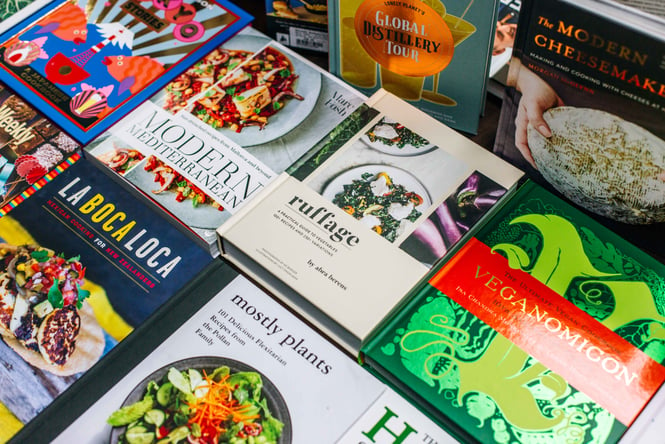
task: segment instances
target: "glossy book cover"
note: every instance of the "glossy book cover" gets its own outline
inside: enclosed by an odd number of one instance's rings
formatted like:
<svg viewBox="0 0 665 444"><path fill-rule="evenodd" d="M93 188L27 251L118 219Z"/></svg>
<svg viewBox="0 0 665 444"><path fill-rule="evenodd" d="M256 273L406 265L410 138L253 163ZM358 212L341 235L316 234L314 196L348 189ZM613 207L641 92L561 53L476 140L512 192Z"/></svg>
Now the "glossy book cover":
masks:
<svg viewBox="0 0 665 444"><path fill-rule="evenodd" d="M29 421L98 361L108 351L146 320L212 260L206 250L189 241L185 235L88 161L76 155L63 164L65 169L49 181L39 182L39 188L0 218L0 254L2 258L2 288L0 299L0 357L5 365L0 367L0 401L22 423Z"/></svg>
<svg viewBox="0 0 665 444"><path fill-rule="evenodd" d="M658 262L532 182L527 182L475 235L413 291L412 301L374 332L362 349L366 365L414 396L442 422L453 426L464 439L488 442L616 442L665 380L665 318L662 314L665 302L665 270Z"/></svg>
<svg viewBox="0 0 665 444"><path fill-rule="evenodd" d="M314 145L366 99L363 95L299 55L252 28L247 28L208 54L105 133L86 146L85 150L146 195L193 232L201 242L216 254L216 229Z"/></svg>
<svg viewBox="0 0 665 444"><path fill-rule="evenodd" d="M249 22L249 16L229 2L213 0L157 0L151 1L129 0L104 2L96 0L61 0L39 11L39 17L33 16L0 37L0 77L43 112L50 116L79 142L86 143L175 77L214 47L234 34Z"/></svg>
<svg viewBox="0 0 665 444"><path fill-rule="evenodd" d="M339 0L328 4L328 26L330 45L330 71L369 96L382 87L451 127L469 133L477 133L480 116L483 112L492 43L499 0L474 1L470 0L406 0L395 2L380 0Z"/></svg>

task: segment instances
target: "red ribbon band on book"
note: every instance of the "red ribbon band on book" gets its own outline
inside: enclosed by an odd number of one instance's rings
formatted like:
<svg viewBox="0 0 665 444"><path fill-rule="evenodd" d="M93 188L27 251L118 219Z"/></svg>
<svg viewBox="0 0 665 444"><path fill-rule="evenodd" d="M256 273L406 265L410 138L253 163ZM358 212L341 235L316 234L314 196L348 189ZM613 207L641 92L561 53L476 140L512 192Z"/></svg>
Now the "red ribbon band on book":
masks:
<svg viewBox="0 0 665 444"><path fill-rule="evenodd" d="M527 273L509 267L507 260L474 237L429 281L432 285L539 361L610 412L622 423L629 426L665 380L665 368L626 340L603 325L597 320Z"/></svg>

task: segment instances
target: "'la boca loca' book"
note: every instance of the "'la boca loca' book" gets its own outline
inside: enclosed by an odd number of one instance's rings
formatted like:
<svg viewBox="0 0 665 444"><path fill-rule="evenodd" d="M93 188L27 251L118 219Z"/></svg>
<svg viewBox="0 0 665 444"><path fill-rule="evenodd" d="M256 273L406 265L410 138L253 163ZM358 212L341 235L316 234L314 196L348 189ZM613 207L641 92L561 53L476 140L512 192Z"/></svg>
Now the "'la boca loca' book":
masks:
<svg viewBox="0 0 665 444"><path fill-rule="evenodd" d="M363 345L362 356L366 365L418 400L443 423L451 424L466 441L495 442L617 442L665 380L665 318L662 314L665 290L663 265L535 184L529 181L444 264L414 289L412 301L375 331Z"/></svg>
<svg viewBox="0 0 665 444"><path fill-rule="evenodd" d="M49 181L37 182L40 188L0 218L0 278L2 282L0 293L0 359L4 364L0 369L0 401L21 422L26 423L102 358L104 354L122 340L189 281L211 260L207 251L190 242L186 236L88 161L76 155L59 167L62 172Z"/></svg>

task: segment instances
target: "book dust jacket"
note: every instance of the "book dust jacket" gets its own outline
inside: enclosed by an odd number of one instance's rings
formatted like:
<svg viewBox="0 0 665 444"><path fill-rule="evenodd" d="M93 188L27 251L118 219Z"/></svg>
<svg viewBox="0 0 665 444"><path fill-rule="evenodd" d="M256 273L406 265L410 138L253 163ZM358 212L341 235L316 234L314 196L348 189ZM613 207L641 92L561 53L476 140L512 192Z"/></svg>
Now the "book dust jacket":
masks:
<svg viewBox="0 0 665 444"><path fill-rule="evenodd" d="M662 265L532 182L528 182L485 225L424 283L414 289L412 302L382 326L362 348L367 365L414 395L442 422L452 424L464 439L486 442L617 442L665 380L665 318L663 311L665 284Z"/></svg>
<svg viewBox="0 0 665 444"><path fill-rule="evenodd" d="M40 10L39 15L23 22L24 27L14 34L15 28L0 36L0 77L32 103L52 118L78 141L85 144L185 69L213 47L232 35L249 22L249 16L231 4L214 0L143 1L135 0L103 2L95 0L65 1L53 1L53 6Z"/></svg>
<svg viewBox="0 0 665 444"><path fill-rule="evenodd" d="M449 126L468 133L476 133L483 108L498 1L450 0L435 0L423 1L411 0L395 2L382 0L343 0L329 4L330 71L369 96L381 87L409 102Z"/></svg>
<svg viewBox="0 0 665 444"><path fill-rule="evenodd" d="M525 171L532 179L565 197L626 239L664 260L665 254L665 129L662 122L665 115L665 21L633 9L601 2L590 5L557 0L523 2L495 144L494 152Z"/></svg>
<svg viewBox="0 0 665 444"><path fill-rule="evenodd" d="M23 424L30 420L102 357L109 350L143 322L211 261L209 254L119 186L94 165L76 155L62 165L63 171L51 180L39 182L37 190L0 218L0 253L2 257L2 286L0 308L0 356L6 365L2 366L0 400Z"/></svg>

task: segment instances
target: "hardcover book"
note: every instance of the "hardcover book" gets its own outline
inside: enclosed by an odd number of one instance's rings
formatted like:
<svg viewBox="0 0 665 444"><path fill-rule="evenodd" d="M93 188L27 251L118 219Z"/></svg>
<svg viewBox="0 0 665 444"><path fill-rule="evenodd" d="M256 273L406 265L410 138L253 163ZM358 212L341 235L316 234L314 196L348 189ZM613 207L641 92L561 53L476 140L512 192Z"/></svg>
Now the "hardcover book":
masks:
<svg viewBox="0 0 665 444"><path fill-rule="evenodd" d="M222 0L145 1L137 0L103 2L96 0L57 0L0 36L0 78L81 143L87 143L178 75L202 56L244 27L252 18L229 2Z"/></svg>
<svg viewBox="0 0 665 444"><path fill-rule="evenodd" d="M210 255L169 222L115 182L95 165L75 155L59 166L59 175L39 181L33 194L25 193L6 207L0 220L0 245L2 290L0 294L0 358L4 364L0 367L0 401L22 423L28 422L83 374L97 363L103 355L143 322L211 261Z"/></svg>
<svg viewBox="0 0 665 444"><path fill-rule="evenodd" d="M182 436L181 440L206 443L261 442L272 443L333 442L345 432L385 390L385 386L355 362L246 279L239 276L225 286L156 348L147 352L145 358L52 442L66 443L74 441L83 443L132 442L139 435L146 444ZM151 424L151 417L155 409L165 414L164 420ZM179 400L189 405L189 411L172 410ZM169 391L161 388L165 385L175 387ZM186 416L182 422L176 418L178 414ZM155 396L153 387L164 395ZM173 382L180 378L182 374L182 384Z"/></svg>
<svg viewBox="0 0 665 444"><path fill-rule="evenodd" d="M354 354L358 351L360 341L407 292L412 285L488 211L521 176L521 172L463 136L386 91L381 89L289 169L218 229L221 254L245 270Z"/></svg>
<svg viewBox="0 0 665 444"><path fill-rule="evenodd" d="M58 174L53 171L62 161L79 150L79 144L61 130L50 120L6 86L0 82L0 209L30 187L48 173Z"/></svg>
<svg viewBox="0 0 665 444"><path fill-rule="evenodd" d="M381 0L340 0L329 5L328 26L330 42L330 71L368 95L382 88L409 102L447 125L462 131L475 134L484 105L492 43L497 18L498 0L442 0L386 2Z"/></svg>
<svg viewBox="0 0 665 444"><path fill-rule="evenodd" d="M365 100L364 96L302 57L255 30L249 28L211 52L133 112L85 148L87 152L141 191L195 234L197 240L218 255L215 230L282 172L314 145Z"/></svg>
<svg viewBox="0 0 665 444"><path fill-rule="evenodd" d="M373 332L361 349L363 364L412 397L465 442L617 442L665 381L664 315L665 269L661 263L533 182L527 181L443 263L413 289L411 300Z"/></svg>
<svg viewBox="0 0 665 444"><path fill-rule="evenodd" d="M665 129L662 124L665 108L665 73L661 67L665 49L665 20L611 1L530 0L522 2L516 40L494 148L494 152L524 170L534 180L563 196L636 245L665 261Z"/></svg>

